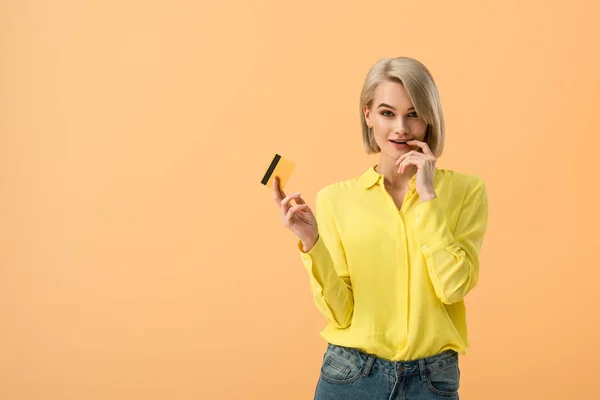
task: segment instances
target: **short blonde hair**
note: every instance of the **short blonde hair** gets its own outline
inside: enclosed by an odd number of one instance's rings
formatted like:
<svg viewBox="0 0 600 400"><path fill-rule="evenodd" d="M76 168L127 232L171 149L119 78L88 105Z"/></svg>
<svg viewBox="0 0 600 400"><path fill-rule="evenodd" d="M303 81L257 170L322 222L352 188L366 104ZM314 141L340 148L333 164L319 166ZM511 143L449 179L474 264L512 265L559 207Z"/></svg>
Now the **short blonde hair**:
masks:
<svg viewBox="0 0 600 400"><path fill-rule="evenodd" d="M381 151L374 138L372 129L367 126L363 109L364 105L371 109L377 86L384 81L390 81L397 82L403 85L413 104L418 115L426 121L427 127L425 141L437 158L442 154L445 138L444 120L439 93L433 77L424 64L412 58L406 57L399 57L395 58L382 58L372 66L365 79L360 96L360 109L363 143L367 154L377 153Z"/></svg>

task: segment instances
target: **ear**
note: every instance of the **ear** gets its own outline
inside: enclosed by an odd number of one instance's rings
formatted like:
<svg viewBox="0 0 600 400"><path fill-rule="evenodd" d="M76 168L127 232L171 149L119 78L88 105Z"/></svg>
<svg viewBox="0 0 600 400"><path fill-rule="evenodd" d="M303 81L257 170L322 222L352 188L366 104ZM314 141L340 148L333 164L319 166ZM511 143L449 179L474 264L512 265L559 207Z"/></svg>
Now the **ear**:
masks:
<svg viewBox="0 0 600 400"><path fill-rule="evenodd" d="M365 105L364 107L363 105L363 114L364 112L366 122L368 126L372 126L371 118L369 107Z"/></svg>

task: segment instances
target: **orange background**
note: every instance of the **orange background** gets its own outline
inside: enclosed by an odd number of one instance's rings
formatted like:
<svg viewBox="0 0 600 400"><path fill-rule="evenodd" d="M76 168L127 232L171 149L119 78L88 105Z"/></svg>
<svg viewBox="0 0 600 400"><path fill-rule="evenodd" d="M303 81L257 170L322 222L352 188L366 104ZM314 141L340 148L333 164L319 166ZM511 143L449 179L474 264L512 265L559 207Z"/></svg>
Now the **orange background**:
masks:
<svg viewBox="0 0 600 400"><path fill-rule="evenodd" d="M461 399L595 399L600 330L598 171L600 84L598 2L578 1L431 2L263 1L184 2L102 1L4 1L0 5L0 398L10 400L57 399L309 399L313 396L326 343L318 334L325 322L314 304L293 235L283 227L270 191L258 183L275 152L297 163L287 190L301 191L312 207L316 191L328 183L359 175L378 158L363 153L357 99L368 68L381 57L411 56L427 64L439 86L447 124L446 149L437 166L480 175L487 183L491 216L483 249L479 286L467 297L470 351L461 361Z"/></svg>

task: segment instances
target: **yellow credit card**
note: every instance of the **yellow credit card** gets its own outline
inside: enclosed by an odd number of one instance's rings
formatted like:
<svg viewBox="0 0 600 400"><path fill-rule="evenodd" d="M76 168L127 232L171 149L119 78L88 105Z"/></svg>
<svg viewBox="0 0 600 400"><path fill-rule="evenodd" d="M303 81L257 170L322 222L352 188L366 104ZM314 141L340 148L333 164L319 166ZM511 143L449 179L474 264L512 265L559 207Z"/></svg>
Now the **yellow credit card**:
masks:
<svg viewBox="0 0 600 400"><path fill-rule="evenodd" d="M276 153L271 163L267 169L262 179L261 183L269 188L273 189L273 178L278 176L279 180L279 187L282 191L290 177L295 166L295 164Z"/></svg>

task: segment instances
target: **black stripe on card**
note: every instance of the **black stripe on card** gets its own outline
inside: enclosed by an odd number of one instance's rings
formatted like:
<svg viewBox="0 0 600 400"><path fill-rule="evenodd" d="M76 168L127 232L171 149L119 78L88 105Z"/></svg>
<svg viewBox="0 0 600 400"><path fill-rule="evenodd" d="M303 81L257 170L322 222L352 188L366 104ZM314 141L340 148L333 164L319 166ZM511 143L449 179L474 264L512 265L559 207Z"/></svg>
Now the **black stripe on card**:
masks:
<svg viewBox="0 0 600 400"><path fill-rule="evenodd" d="M267 185L267 184L276 168L281 157L280 155L276 154L273 160L261 182L263 185Z"/></svg>

